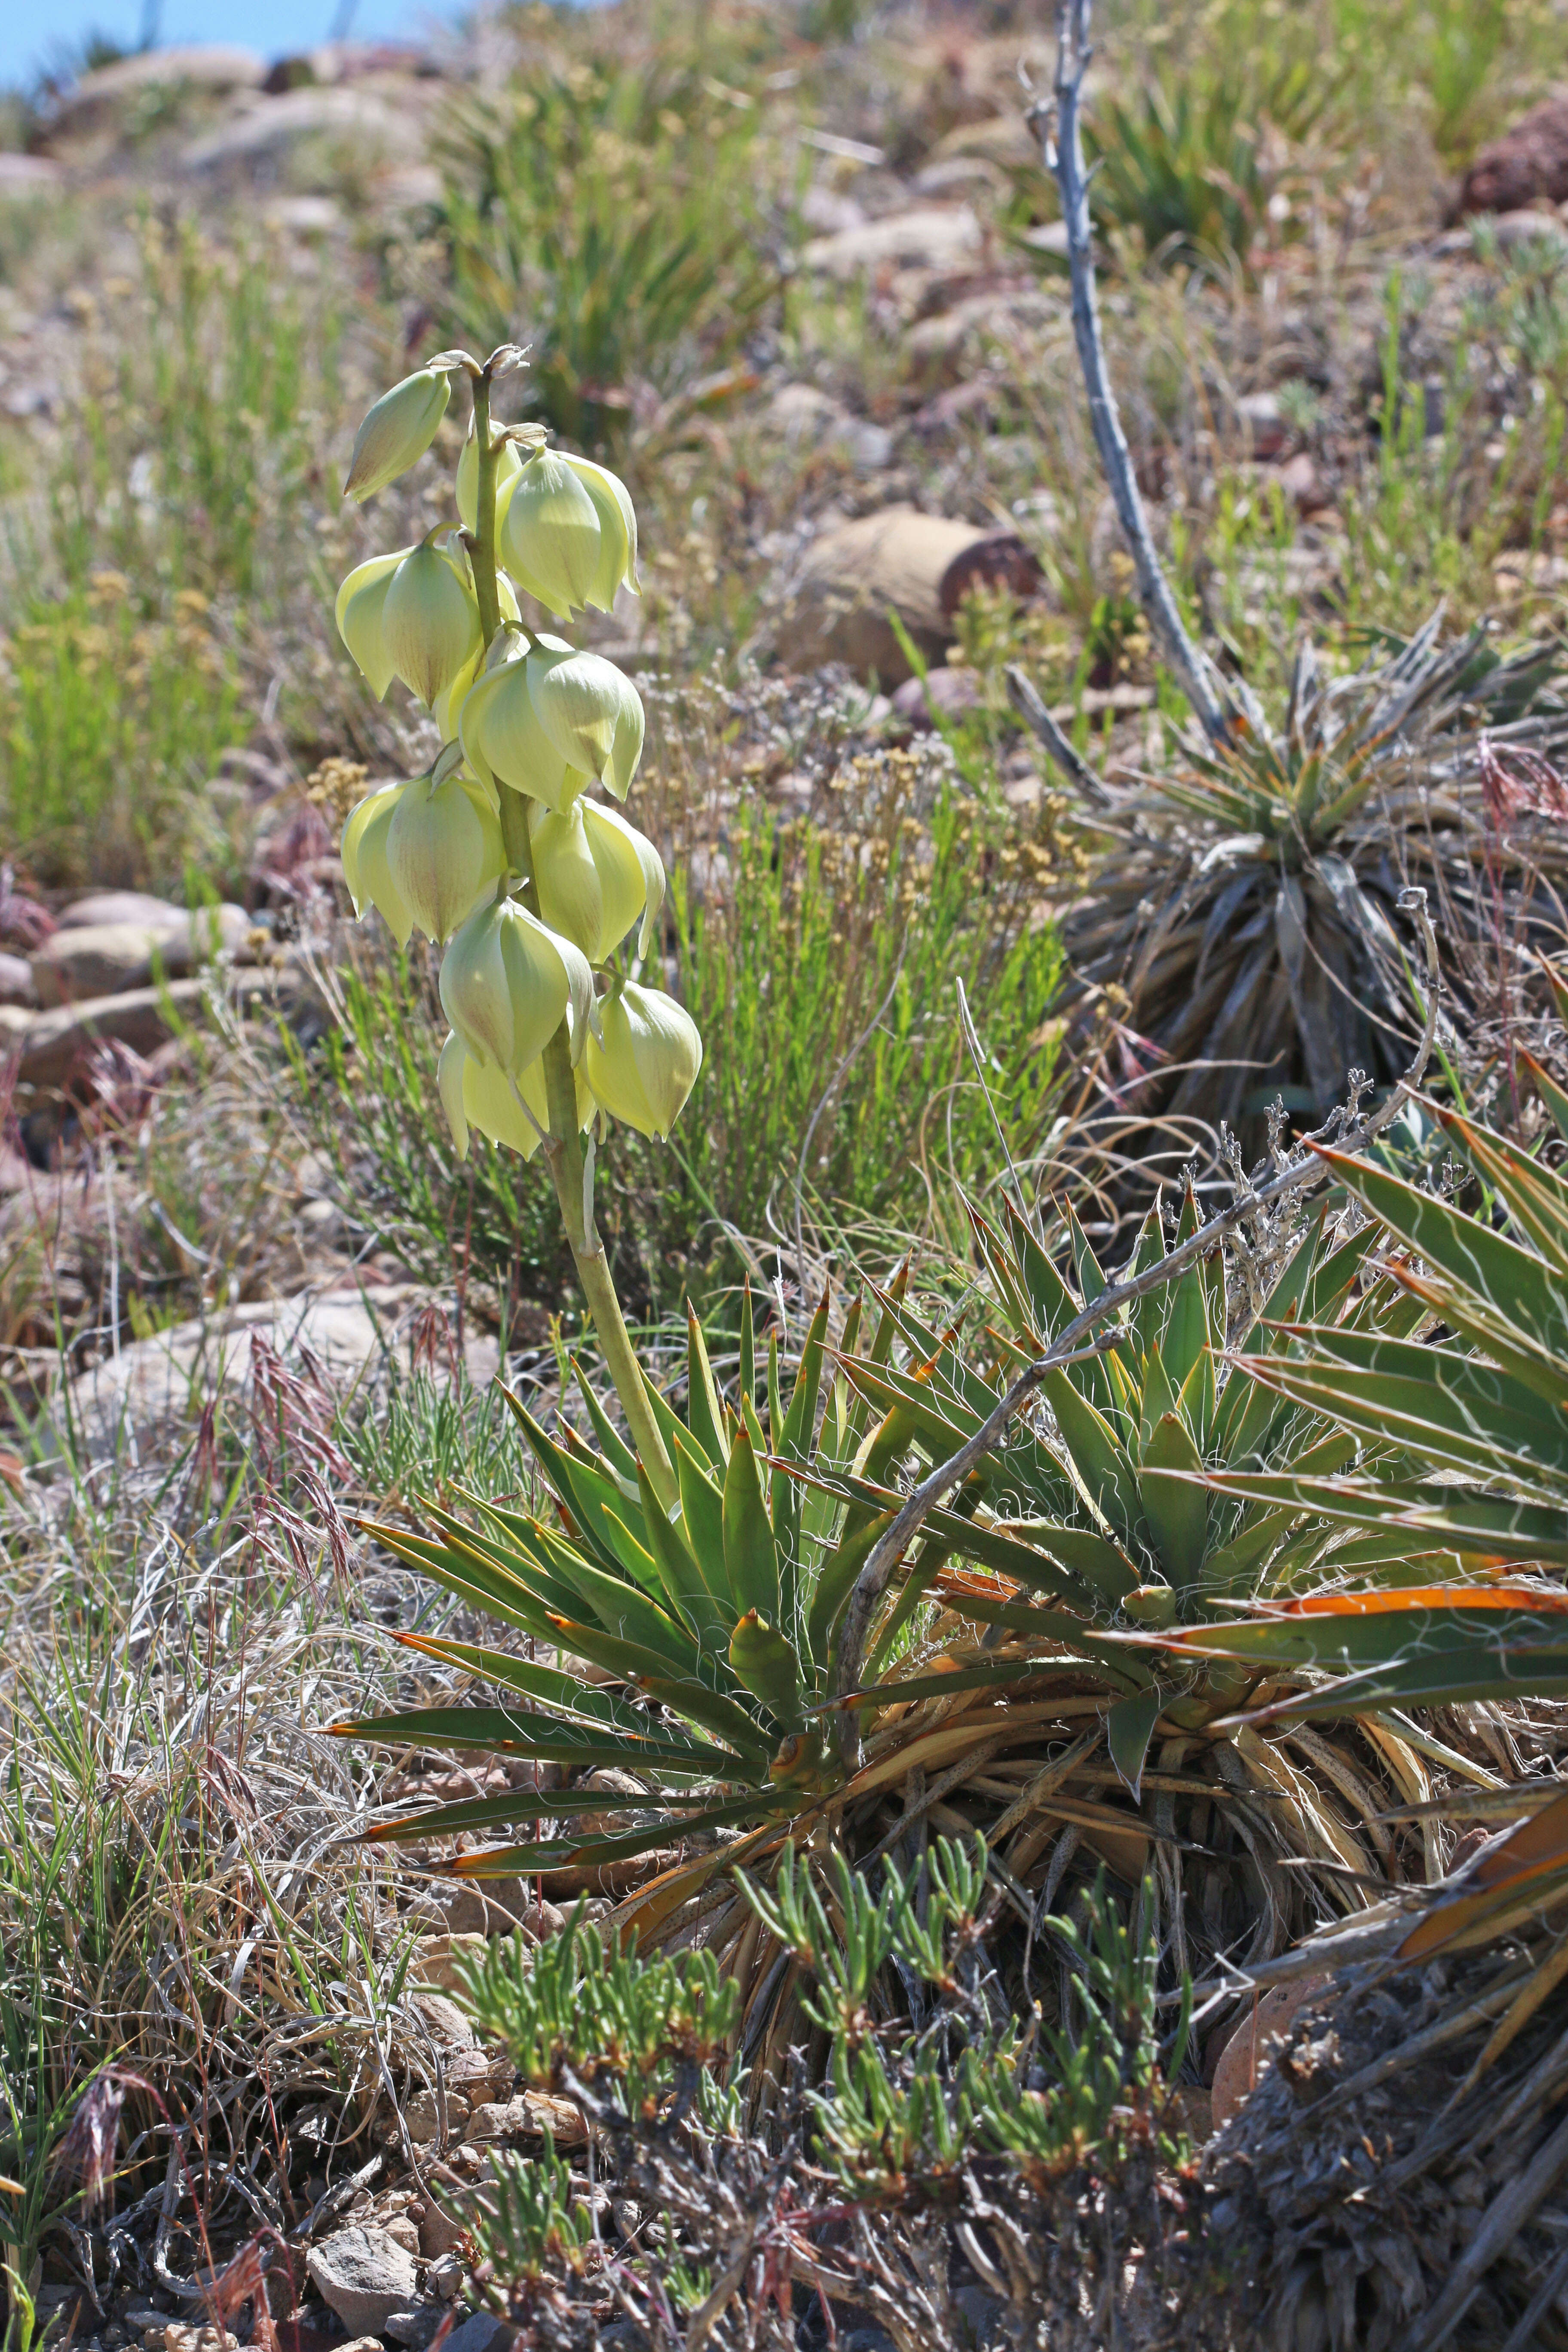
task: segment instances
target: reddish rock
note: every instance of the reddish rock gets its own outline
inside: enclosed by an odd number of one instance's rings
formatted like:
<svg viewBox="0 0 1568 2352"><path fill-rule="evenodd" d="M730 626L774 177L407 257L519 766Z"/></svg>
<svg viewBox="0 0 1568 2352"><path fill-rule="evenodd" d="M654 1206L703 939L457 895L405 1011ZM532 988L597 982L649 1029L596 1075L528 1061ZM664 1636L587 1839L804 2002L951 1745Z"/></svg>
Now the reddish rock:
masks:
<svg viewBox="0 0 1568 2352"><path fill-rule="evenodd" d="M1521 210L1542 197L1554 204L1568 200L1568 93L1560 93L1538 105L1497 140L1480 149L1464 174L1456 216L1479 212L1507 213Z"/></svg>
<svg viewBox="0 0 1568 2352"><path fill-rule="evenodd" d="M1000 530L978 537L948 563L940 582L939 595L942 611L950 619L955 616L964 597L976 586L1009 589L1016 598L1026 602L1037 595L1044 583L1038 559L1016 533Z"/></svg>

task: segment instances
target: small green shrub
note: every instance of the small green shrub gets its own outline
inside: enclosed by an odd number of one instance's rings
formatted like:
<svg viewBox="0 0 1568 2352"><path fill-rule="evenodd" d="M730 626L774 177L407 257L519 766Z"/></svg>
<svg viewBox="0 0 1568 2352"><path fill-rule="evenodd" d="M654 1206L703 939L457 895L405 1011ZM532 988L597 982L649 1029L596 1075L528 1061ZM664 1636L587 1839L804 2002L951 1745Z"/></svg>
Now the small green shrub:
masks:
<svg viewBox="0 0 1568 2352"><path fill-rule="evenodd" d="M107 564L127 572L141 591L190 589L246 598L249 619L275 605L301 568L298 540L320 502L315 435L320 409L334 401L338 323L330 307L308 320L289 275L259 243L220 251L187 222L172 228L143 224L138 279L110 281L100 310L91 315L87 387L52 488L52 558L73 583Z"/></svg>
<svg viewBox="0 0 1568 2352"><path fill-rule="evenodd" d="M635 2242L621 2250L638 2285L683 2303L694 2275L710 2288L734 2188L752 2207L758 2182L745 2158L762 2157L798 2225L857 2210L883 2231L901 2214L963 2213L967 2177L978 2162L1050 2231L1053 2198L1084 2167L1114 2177L1133 2149L1159 2144L1162 2105L1152 1900L1131 1930L1099 1879L1082 1900L1083 1920L1045 1919L1040 1928L1073 1970L1077 2028L1024 2030L1008 2014L986 1943L996 1924L985 1844L943 1840L933 1846L917 1888L889 1862L875 1882L843 1861L790 1850L771 1896L739 1880L780 1958L816 1987L803 2005L819 2042L813 2082L782 2087L784 2156L774 2161L743 2128L741 1989L710 1948L650 1960L607 1946L578 1916L536 1954L500 1941L468 1973L468 2000L482 2031L503 2045L534 2089L576 2099L597 2126L600 2176L647 2207L649 2187L663 2188ZM547 2282L567 2287L584 2276L587 2216L578 2183L550 2144L540 2165L512 2159L469 2201L471 2228L498 2295L518 2315ZM1184 2019L1167 2054L1173 2073L1184 2063Z"/></svg>
<svg viewBox="0 0 1568 2352"><path fill-rule="evenodd" d="M963 982L989 1050L991 1096L1018 1150L1026 1150L1055 1097L1057 1035L1046 1018L1062 971L1056 929L1043 919L1043 888L1055 866L1044 819L1032 834L1003 807L943 786L925 825L912 811L913 755L896 751L858 755L841 779L841 830L799 822L777 834L760 813L743 811L731 835L731 879L723 898L684 917L679 958L691 1010L710 1044L683 1142L691 1188L749 1236L766 1234L769 1215L792 1215L791 1171L829 1215L854 1210L904 1229L927 1225L952 1183L977 1182L995 1154L991 1113L964 1054L957 1016L957 985Z"/></svg>
<svg viewBox="0 0 1568 2352"><path fill-rule="evenodd" d="M121 573L100 572L57 604L32 598L0 650L0 830L9 853L41 884L58 887L99 883L177 887L192 857L221 867L226 844L199 792L234 733L239 697L233 666L199 591L174 595L170 617L142 605Z"/></svg>
<svg viewBox="0 0 1568 2352"><path fill-rule="evenodd" d="M471 106L454 121L444 148L447 186L432 224L447 271L439 300L453 336L485 350L514 337L529 348L524 403L555 431L587 449L613 446L627 436L635 395L678 403L704 377L732 361L779 294L782 279L763 217L755 105L737 105L697 59L667 71L595 63L552 72L503 98Z"/></svg>

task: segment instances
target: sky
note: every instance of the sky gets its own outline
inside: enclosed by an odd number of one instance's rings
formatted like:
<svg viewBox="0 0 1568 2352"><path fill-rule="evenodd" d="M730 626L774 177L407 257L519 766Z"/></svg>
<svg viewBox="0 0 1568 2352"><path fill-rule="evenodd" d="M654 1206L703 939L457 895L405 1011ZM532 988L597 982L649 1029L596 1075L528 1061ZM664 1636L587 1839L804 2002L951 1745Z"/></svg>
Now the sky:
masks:
<svg viewBox="0 0 1568 2352"><path fill-rule="evenodd" d="M196 41L233 43L255 49L268 58L314 46L328 37L339 15L353 5L351 30L355 38L414 38L435 18L459 13L453 0L161 0L156 32L163 43ZM102 31L130 49L141 44L145 0L0 0L0 86L26 86L63 44L77 48L90 31Z"/></svg>

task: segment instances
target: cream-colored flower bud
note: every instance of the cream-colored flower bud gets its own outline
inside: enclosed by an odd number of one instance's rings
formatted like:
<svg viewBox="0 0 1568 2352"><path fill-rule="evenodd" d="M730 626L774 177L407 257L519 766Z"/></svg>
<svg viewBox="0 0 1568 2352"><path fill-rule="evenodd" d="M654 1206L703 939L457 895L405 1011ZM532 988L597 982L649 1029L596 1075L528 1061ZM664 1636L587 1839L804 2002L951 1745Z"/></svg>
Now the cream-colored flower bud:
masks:
<svg viewBox="0 0 1568 2352"><path fill-rule="evenodd" d="M666 894L666 877L662 862L653 844L613 808L585 797L580 803L586 836L599 876L604 909L599 948L595 961L613 952L642 916L637 954L646 956Z"/></svg>
<svg viewBox="0 0 1568 2352"><path fill-rule="evenodd" d="M637 580L637 534L636 513L629 493L617 477L588 458L574 456L565 459L593 499L600 519L599 568L587 602L605 611L612 610L616 592L624 583L635 595L641 593Z"/></svg>
<svg viewBox="0 0 1568 2352"><path fill-rule="evenodd" d="M386 856L393 881L417 928L437 943L444 942L494 888L508 863L499 820L481 785L453 772L440 782L423 778L405 787L386 835Z"/></svg>
<svg viewBox="0 0 1568 2352"><path fill-rule="evenodd" d="M384 698L395 672L384 634L384 610L393 576L412 549L403 549L370 560L349 573L339 589L335 607L335 621L342 638L378 700Z"/></svg>
<svg viewBox="0 0 1568 2352"><path fill-rule="evenodd" d="M431 714L445 744L460 739L461 716L469 690L487 666L483 646L479 646L432 707ZM499 598L502 619L516 621L520 615L515 593L503 573L497 576ZM496 800L496 781L488 766L469 761L493 803Z"/></svg>
<svg viewBox="0 0 1568 2352"><path fill-rule="evenodd" d="M618 478L593 461L557 451L542 451L523 462L501 505L500 557L520 584L553 612L564 614L584 604L609 611L623 581L636 590L637 522L630 497Z"/></svg>
<svg viewBox="0 0 1568 2352"><path fill-rule="evenodd" d="M661 992L629 983L601 1005L602 1039L588 1037L584 1060L587 1078L596 1100L609 1115L647 1135L666 1139L689 1096L701 1065L702 1046L698 1030L684 1008Z"/></svg>
<svg viewBox="0 0 1568 2352"><path fill-rule="evenodd" d="M398 782L380 786L353 809L342 828L340 849L345 882L360 919L372 905L383 915L401 948L407 945L415 918L393 879L386 850L390 827L407 785Z"/></svg>
<svg viewBox="0 0 1568 2352"><path fill-rule="evenodd" d="M483 652L477 650L431 706L431 716L444 744L458 740L460 734L461 715L468 693L479 672ZM488 795L493 799L493 784L487 787Z"/></svg>
<svg viewBox="0 0 1568 2352"><path fill-rule="evenodd" d="M540 725L530 691L531 661L526 640L514 640L473 684L462 704L459 733L466 759L477 775L507 785L554 810L568 805L587 781L584 769L572 767Z"/></svg>
<svg viewBox="0 0 1568 2352"><path fill-rule="evenodd" d="M599 871L584 824L581 799L560 813L540 808L531 813L530 834L532 870L542 919L552 930L573 940L592 962L601 959L605 910Z"/></svg>
<svg viewBox="0 0 1568 2352"><path fill-rule="evenodd" d="M481 644L480 622L466 560L434 545L435 532L407 554L395 571L387 589L382 616L383 635L395 672L426 706L431 708L452 685Z"/></svg>
<svg viewBox="0 0 1568 2352"><path fill-rule="evenodd" d="M547 1088L542 1059L529 1064L515 1078L470 1056L455 1030L448 1036L438 1063L438 1087L460 1160L467 1157L470 1129L514 1150L524 1160L533 1157L549 1128ZM597 1109L580 1068L574 1074L579 1128L589 1127Z"/></svg>
<svg viewBox="0 0 1568 2352"><path fill-rule="evenodd" d="M601 523L598 505L566 459L555 451L542 450L524 463L506 493L498 542L500 560L519 585L552 611L563 616L586 604L601 570Z"/></svg>
<svg viewBox="0 0 1568 2352"><path fill-rule="evenodd" d="M438 1059L437 1076L437 1090L453 1138L459 1160L467 1160L469 1146L469 1132L465 1103L463 1079L468 1056L460 1038L453 1029L448 1033Z"/></svg>
<svg viewBox="0 0 1568 2352"><path fill-rule="evenodd" d="M563 812L534 811L530 824L533 872L542 918L551 928L573 940L594 963L612 953L640 917L644 918L644 948L650 923L662 902L666 884L662 864L651 844L616 813L582 796Z"/></svg>
<svg viewBox="0 0 1568 2352"><path fill-rule="evenodd" d="M443 1007L469 1053L481 1062L516 1074L541 1054L570 1010L575 1059L595 1011L592 971L575 944L548 929L516 900L504 898L476 910L453 936L442 963L439 988Z"/></svg>
<svg viewBox="0 0 1568 2352"><path fill-rule="evenodd" d="M590 772L618 799L625 800L642 754L645 715L636 689L616 665L595 654L573 652L555 639L537 640L527 660L529 693L540 726L563 760L574 769Z"/></svg>
<svg viewBox="0 0 1568 2352"><path fill-rule="evenodd" d="M459 458L456 478L456 497L458 514L467 530L478 531L479 449L471 425ZM521 470L522 461L516 446L508 440L498 455L495 479L495 496L498 515L501 510L505 496Z"/></svg>
<svg viewBox="0 0 1568 2352"><path fill-rule="evenodd" d="M428 448L438 428L450 397L450 378L446 373L425 369L408 376L381 397L365 415L356 436L343 494L362 501L402 474Z"/></svg>

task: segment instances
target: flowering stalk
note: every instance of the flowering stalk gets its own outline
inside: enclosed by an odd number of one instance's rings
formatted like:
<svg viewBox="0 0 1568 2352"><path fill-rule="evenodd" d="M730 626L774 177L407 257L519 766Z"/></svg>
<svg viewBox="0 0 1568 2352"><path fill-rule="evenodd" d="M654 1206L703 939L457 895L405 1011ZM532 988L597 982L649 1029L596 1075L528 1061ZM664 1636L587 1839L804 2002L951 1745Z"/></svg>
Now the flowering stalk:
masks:
<svg viewBox="0 0 1568 2352"><path fill-rule="evenodd" d="M669 1509L679 1500L677 1477L652 1410L593 1214L592 1173L583 1151L568 1023L564 1016L543 1052L549 1131L542 1145L584 1299L638 1455L661 1502ZM487 367L473 382L473 408L478 465L478 516L470 550L481 624L487 646L501 625L497 571L496 472L500 445L492 438L489 414L490 369ZM503 836L513 872L533 876L527 802L512 792L501 794ZM537 887L531 878L522 893L532 912L539 914Z"/></svg>
<svg viewBox="0 0 1568 2352"><path fill-rule="evenodd" d="M440 998L452 1024L437 1078L460 1155L473 1130L548 1165L588 1311L645 1473L667 1511L679 1508L679 1486L625 1323L593 1213L594 1129L616 1118L663 1138L684 1103L700 1064L701 1042L683 1007L630 977L618 957L637 929L637 957L647 956L666 884L658 851L589 785L624 801L641 754L645 719L635 687L604 658L521 626L519 587L563 617L585 603L608 610L623 584L636 591L637 517L623 484L587 459L546 450L537 428L494 429L490 401L495 379L522 362L514 346L501 346L482 366L464 352L446 352L378 403L361 429L349 475L350 492L367 498L413 464L435 438L452 374L469 378L474 422L456 475L460 529L442 524L416 546L370 560L342 583L336 607L340 634L378 697L398 677L426 704L444 740L426 776L378 787L350 816L342 841L345 880L360 911L374 905L401 941L418 928L444 947Z"/></svg>

